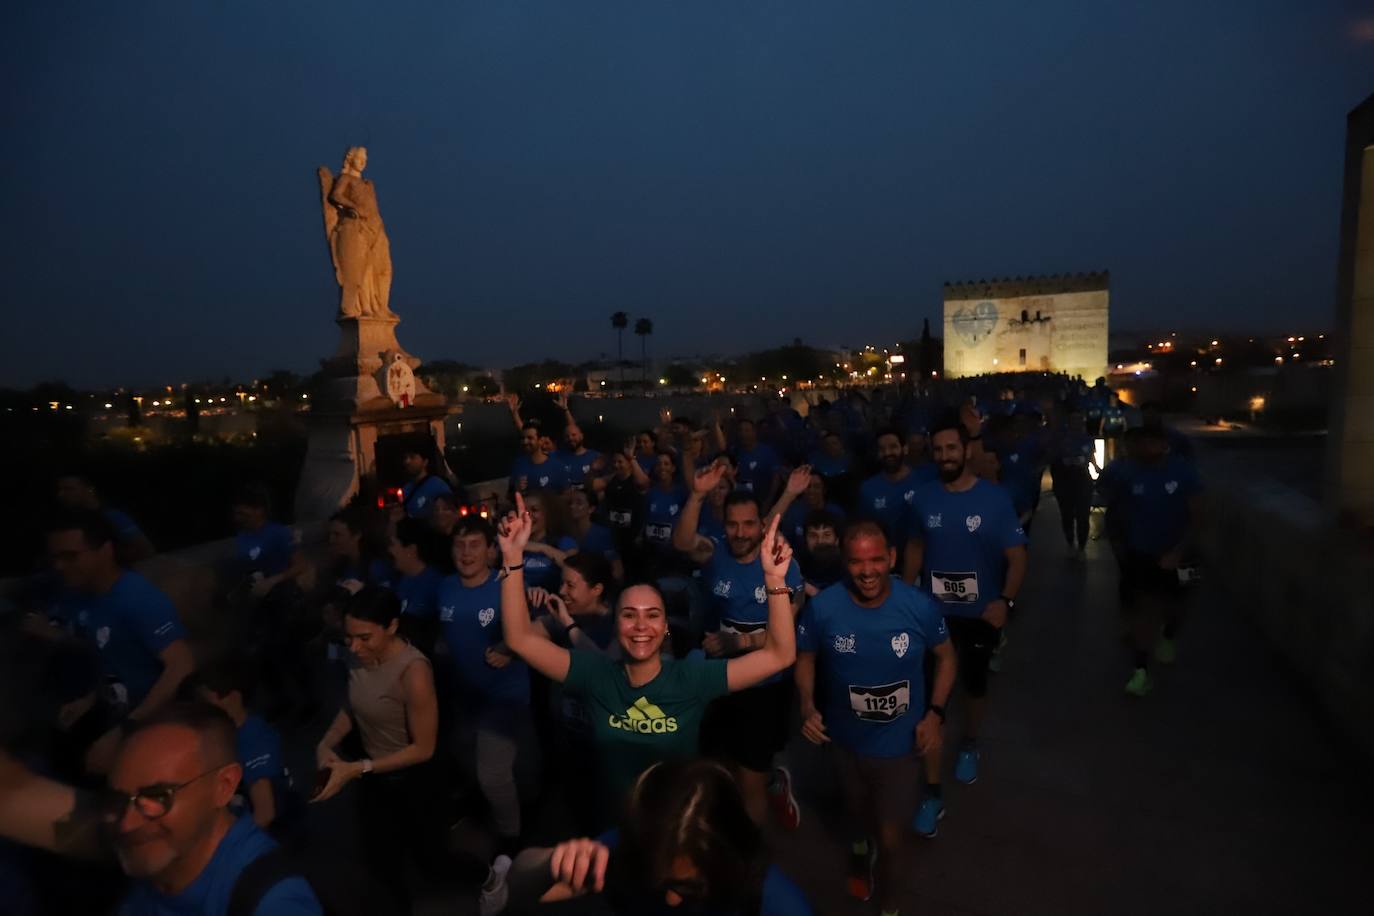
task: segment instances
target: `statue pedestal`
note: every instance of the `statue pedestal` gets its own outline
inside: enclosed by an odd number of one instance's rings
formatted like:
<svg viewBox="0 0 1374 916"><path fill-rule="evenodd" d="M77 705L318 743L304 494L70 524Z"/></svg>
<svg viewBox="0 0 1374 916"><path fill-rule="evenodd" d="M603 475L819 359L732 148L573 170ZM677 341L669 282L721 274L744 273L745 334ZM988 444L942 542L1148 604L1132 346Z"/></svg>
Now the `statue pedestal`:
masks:
<svg viewBox="0 0 1374 916"><path fill-rule="evenodd" d="M444 472L445 420L461 408L451 407L443 395L432 392L416 377L414 398L403 407L386 396L382 377L385 353L396 352L412 370L422 362L402 349L396 338L397 316L382 318L337 318L342 337L334 355L321 363L325 375L313 393L308 420L308 449L295 500L295 522L304 523L325 519L352 500L366 479L377 477L377 441L391 436L428 437L434 444L434 471Z"/></svg>

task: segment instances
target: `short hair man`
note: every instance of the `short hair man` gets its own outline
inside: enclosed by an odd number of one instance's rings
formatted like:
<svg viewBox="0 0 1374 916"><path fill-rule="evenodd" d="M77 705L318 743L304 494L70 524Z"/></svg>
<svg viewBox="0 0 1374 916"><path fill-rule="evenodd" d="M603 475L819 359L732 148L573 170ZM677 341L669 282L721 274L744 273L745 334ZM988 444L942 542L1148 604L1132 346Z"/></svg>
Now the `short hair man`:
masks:
<svg viewBox="0 0 1374 916"><path fill-rule="evenodd" d="M138 573L122 568L116 558L114 533L108 521L96 510L81 510L61 515L48 526L49 558L69 590L52 610L54 621L96 646L106 687L103 699L113 727L92 745L87 756L87 768L104 773L120 738L120 719L139 720L173 699L182 680L194 667L193 655L174 607L166 595Z"/></svg>
<svg viewBox="0 0 1374 916"><path fill-rule="evenodd" d="M121 743L108 779L109 786L101 811L123 871L135 880L120 910L121 916L152 916L169 912L195 912L211 916L225 916L238 877L249 864L274 849L277 844L248 818L236 817L227 809L243 774L235 754L235 727L227 715L210 705L193 703L171 705L142 723ZM323 910L308 883L301 877L287 877L267 889L252 912L258 916L319 916Z"/></svg>

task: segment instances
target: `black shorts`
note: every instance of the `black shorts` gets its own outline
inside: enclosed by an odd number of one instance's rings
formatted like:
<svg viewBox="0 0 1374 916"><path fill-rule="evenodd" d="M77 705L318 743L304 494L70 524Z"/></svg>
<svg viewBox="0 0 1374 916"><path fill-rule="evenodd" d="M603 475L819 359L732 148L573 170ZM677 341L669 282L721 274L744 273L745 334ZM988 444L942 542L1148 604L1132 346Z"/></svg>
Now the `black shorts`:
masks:
<svg viewBox="0 0 1374 916"><path fill-rule="evenodd" d="M987 695L989 662L1000 641L1000 629L980 618L946 616L945 621L958 657L958 668L960 679L968 696L972 698L981 698Z"/></svg>
<svg viewBox="0 0 1374 916"><path fill-rule="evenodd" d="M1158 556L1135 551L1127 550L1122 558L1120 591L1123 607L1132 608L1141 597L1150 596L1169 600L1177 598L1183 592L1176 570L1160 568Z"/></svg>
<svg viewBox="0 0 1374 916"><path fill-rule="evenodd" d="M771 772L775 755L785 747L791 731L793 687L789 677L775 683L767 683L719 697L709 705L702 723L701 746L704 754L754 772Z"/></svg>

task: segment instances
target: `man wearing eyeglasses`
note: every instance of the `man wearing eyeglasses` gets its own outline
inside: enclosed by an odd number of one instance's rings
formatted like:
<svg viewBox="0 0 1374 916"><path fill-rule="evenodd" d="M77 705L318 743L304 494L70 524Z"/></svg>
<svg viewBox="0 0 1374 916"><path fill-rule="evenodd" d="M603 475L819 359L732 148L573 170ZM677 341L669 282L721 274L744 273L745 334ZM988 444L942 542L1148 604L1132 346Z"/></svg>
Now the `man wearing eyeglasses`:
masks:
<svg viewBox="0 0 1374 916"><path fill-rule="evenodd" d="M238 787L243 767L236 761L234 724L224 713L206 704L177 704L153 714L130 733L118 750L101 805L101 814L124 872L135 880L118 913L122 916L170 916L181 913L226 916L237 880L248 865L276 847L276 842L254 825L250 817L235 817L227 808ZM251 912L257 916L322 916L321 905L304 877L286 877L266 889Z"/></svg>

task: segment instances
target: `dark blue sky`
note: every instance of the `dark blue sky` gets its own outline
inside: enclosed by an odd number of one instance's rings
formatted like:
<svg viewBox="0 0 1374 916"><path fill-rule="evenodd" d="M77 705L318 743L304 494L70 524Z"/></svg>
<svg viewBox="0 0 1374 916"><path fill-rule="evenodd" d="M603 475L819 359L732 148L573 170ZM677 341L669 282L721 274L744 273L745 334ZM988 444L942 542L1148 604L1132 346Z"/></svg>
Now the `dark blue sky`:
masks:
<svg viewBox="0 0 1374 916"><path fill-rule="evenodd" d="M18 324L0 370L0 385L62 377L80 384L242 377L280 367L308 370L333 349L336 295L321 228L314 167L337 167L347 144L367 144L396 263L393 299L403 343L416 354L499 366L550 355L581 359L615 347L606 316L616 308L655 320L654 353L735 352L799 336L817 344L884 342L912 335L939 313L942 281L1109 268L1113 273L1113 326L1313 327L1331 314L1345 113L1374 89L1374 4L1312 0L941 2L934 0L510 0L442 3L170 2L25 2L0 12L0 74L4 74L3 265L6 321Z"/></svg>

